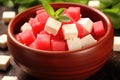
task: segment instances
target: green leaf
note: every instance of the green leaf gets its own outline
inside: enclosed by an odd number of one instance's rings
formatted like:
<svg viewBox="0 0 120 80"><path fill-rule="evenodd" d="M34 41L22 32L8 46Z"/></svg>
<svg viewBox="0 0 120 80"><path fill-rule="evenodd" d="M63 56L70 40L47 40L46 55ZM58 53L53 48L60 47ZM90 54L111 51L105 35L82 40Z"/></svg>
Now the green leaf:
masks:
<svg viewBox="0 0 120 80"><path fill-rule="evenodd" d="M28 8L28 6L22 5L18 7L18 13L20 13L24 11Z"/></svg>
<svg viewBox="0 0 120 80"><path fill-rule="evenodd" d="M65 2L62 0L54 0L54 2Z"/></svg>
<svg viewBox="0 0 120 80"><path fill-rule="evenodd" d="M62 0L65 2L71 2L78 3L87 4L89 0ZM57 1L58 0L56 0L56 1Z"/></svg>
<svg viewBox="0 0 120 80"><path fill-rule="evenodd" d="M56 11L55 15L56 13L56 16L60 16L64 11L64 8L60 8Z"/></svg>
<svg viewBox="0 0 120 80"><path fill-rule="evenodd" d="M111 9L104 9L103 11L107 13L115 13L115 14L119 13L120 9L118 8L113 8Z"/></svg>
<svg viewBox="0 0 120 80"><path fill-rule="evenodd" d="M45 1L42 1L42 5L48 14L52 17L54 17L55 13L54 9L53 9L49 3Z"/></svg>
<svg viewBox="0 0 120 80"><path fill-rule="evenodd" d="M88 4L88 1L90 0L80 0L78 1L82 4Z"/></svg>
<svg viewBox="0 0 120 80"><path fill-rule="evenodd" d="M3 5L9 7L10 8L14 7L14 4L12 0L4 0L3 3Z"/></svg>
<svg viewBox="0 0 120 80"><path fill-rule="evenodd" d="M60 8L55 12L51 5L47 2L46 1L42 1L42 4L47 13L53 18L62 22L68 22L69 20L70 19L66 16L62 16L61 14L63 13L64 9L65 8Z"/></svg>
<svg viewBox="0 0 120 80"><path fill-rule="evenodd" d="M112 5L114 1L112 0L100 0L100 9L104 9L112 6Z"/></svg>
<svg viewBox="0 0 120 80"><path fill-rule="evenodd" d="M106 14L109 15L113 23L114 28L116 29L120 28L120 16L114 15L116 14L112 14L108 13L110 14Z"/></svg>
<svg viewBox="0 0 120 80"><path fill-rule="evenodd" d="M114 28L116 29L120 28L120 11L118 11L114 9L112 10L104 10L104 14L105 13L109 16L113 23Z"/></svg>
<svg viewBox="0 0 120 80"><path fill-rule="evenodd" d="M119 2L112 7L114 8L119 8L120 10L120 2Z"/></svg>
<svg viewBox="0 0 120 80"><path fill-rule="evenodd" d="M35 0L15 0L15 3L20 4L29 4L35 2Z"/></svg>
<svg viewBox="0 0 120 80"><path fill-rule="evenodd" d="M62 16L59 16L58 20L62 22L69 22L71 20L66 16L60 15Z"/></svg>

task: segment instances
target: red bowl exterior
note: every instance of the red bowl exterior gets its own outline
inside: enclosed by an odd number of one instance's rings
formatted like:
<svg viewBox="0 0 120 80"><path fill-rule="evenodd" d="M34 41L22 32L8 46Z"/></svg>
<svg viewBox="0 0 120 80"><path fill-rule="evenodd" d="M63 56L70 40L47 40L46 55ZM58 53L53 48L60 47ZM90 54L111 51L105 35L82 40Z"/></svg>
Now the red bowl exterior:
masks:
<svg viewBox="0 0 120 80"><path fill-rule="evenodd" d="M65 51L59 52L47 51L32 49L18 42L15 38L15 33L17 33L19 31L20 27L24 22L28 21L29 18L35 16L35 11L42 8L41 5L36 6L31 8L27 10L22 13L18 14L10 23L8 27L8 47L15 61L22 69L22 70L31 75L39 79L44 80L79 80L86 79L97 72L105 63L108 59L112 52L113 42L113 36L114 38L112 23L110 19L103 13L98 10L84 5L71 3L53 3L52 5L54 8L55 9L62 7L76 6L81 7L81 10L82 16L86 17L87 16L91 18L94 21L102 20L104 24L106 31L106 33L104 37L99 41L95 44L91 46L80 50L72 51Z"/></svg>

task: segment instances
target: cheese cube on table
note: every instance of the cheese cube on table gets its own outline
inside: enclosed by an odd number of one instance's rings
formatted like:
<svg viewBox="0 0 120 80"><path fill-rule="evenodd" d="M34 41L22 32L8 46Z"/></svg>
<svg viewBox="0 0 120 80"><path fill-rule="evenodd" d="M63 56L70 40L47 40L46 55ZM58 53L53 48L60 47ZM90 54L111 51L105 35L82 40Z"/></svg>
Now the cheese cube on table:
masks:
<svg viewBox="0 0 120 80"><path fill-rule="evenodd" d="M67 43L68 49L69 51L81 49L82 47L80 38L76 38L68 40L67 39Z"/></svg>
<svg viewBox="0 0 120 80"><path fill-rule="evenodd" d="M91 34L86 35L85 37L81 38L81 43L82 47L87 47L96 43L97 43L97 40L94 39Z"/></svg>
<svg viewBox="0 0 120 80"><path fill-rule="evenodd" d="M113 50L116 51L120 51L120 36L114 36L114 41Z"/></svg>
<svg viewBox="0 0 120 80"><path fill-rule="evenodd" d="M31 32L32 28L31 25L29 23L25 22L21 27L21 31L30 30Z"/></svg>
<svg viewBox="0 0 120 80"><path fill-rule="evenodd" d="M5 76L1 79L4 80L17 80L19 79L15 76Z"/></svg>
<svg viewBox="0 0 120 80"><path fill-rule="evenodd" d="M11 20L12 19L14 18L16 14L15 11L4 11L2 15L2 17L5 23L9 23Z"/></svg>
<svg viewBox="0 0 120 80"><path fill-rule="evenodd" d="M62 26L63 33L64 37L65 40L77 38L78 36L78 31L76 25L77 24L66 24Z"/></svg>
<svg viewBox="0 0 120 80"><path fill-rule="evenodd" d="M91 0L88 2L88 6L94 7L95 8L99 8L100 6L100 1L98 0Z"/></svg>
<svg viewBox="0 0 120 80"><path fill-rule="evenodd" d="M10 62L11 56L4 55L0 55L0 70L6 70L10 64Z"/></svg>
<svg viewBox="0 0 120 80"><path fill-rule="evenodd" d="M62 23L61 22L50 17L49 17L45 26L44 30L49 33L55 36L56 36L60 28Z"/></svg>
<svg viewBox="0 0 120 80"><path fill-rule="evenodd" d="M0 35L0 48L6 48L7 46L7 34L4 34Z"/></svg>
<svg viewBox="0 0 120 80"><path fill-rule="evenodd" d="M92 20L89 18L80 18L82 19L78 20L78 23L82 25L84 29L85 35L86 35L92 32L93 24Z"/></svg>

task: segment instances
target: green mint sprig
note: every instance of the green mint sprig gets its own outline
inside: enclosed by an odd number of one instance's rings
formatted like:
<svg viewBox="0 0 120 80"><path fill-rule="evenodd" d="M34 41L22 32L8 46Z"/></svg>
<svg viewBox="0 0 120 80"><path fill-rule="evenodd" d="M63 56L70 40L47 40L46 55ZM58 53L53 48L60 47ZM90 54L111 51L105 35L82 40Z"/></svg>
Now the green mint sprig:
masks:
<svg viewBox="0 0 120 80"><path fill-rule="evenodd" d="M64 8L60 8L57 10L55 12L51 5L47 2L46 1L42 1L42 5L50 17L51 16L53 18L62 22L69 22L71 20L66 16L61 14L64 12Z"/></svg>

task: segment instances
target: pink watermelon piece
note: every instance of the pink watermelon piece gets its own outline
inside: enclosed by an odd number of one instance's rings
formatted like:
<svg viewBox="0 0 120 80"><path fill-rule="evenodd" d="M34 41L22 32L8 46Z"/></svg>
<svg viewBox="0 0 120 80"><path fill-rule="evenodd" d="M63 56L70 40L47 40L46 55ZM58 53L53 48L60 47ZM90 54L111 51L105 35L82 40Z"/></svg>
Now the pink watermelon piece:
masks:
<svg viewBox="0 0 120 80"><path fill-rule="evenodd" d="M50 35L50 34L43 30L39 32L41 33L39 34L46 34Z"/></svg>
<svg viewBox="0 0 120 80"><path fill-rule="evenodd" d="M26 30L22 32L21 32L16 35L16 39L20 42L24 44L29 45L35 40L35 36L33 35L32 31Z"/></svg>
<svg viewBox="0 0 120 80"><path fill-rule="evenodd" d="M104 26L102 21L96 21L98 22L94 22L93 26L93 30L96 37L98 39L105 35L105 31Z"/></svg>
<svg viewBox="0 0 120 80"><path fill-rule="evenodd" d="M41 25L39 21L38 23L38 20L35 18L30 18L29 23L32 27L33 32L35 36L42 30L43 30L44 26Z"/></svg>
<svg viewBox="0 0 120 80"><path fill-rule="evenodd" d="M51 36L47 34L38 34L36 40L29 46L36 49L45 50L49 50L50 48L50 44Z"/></svg>
<svg viewBox="0 0 120 80"><path fill-rule="evenodd" d="M59 30L57 35L56 36L52 36L53 39L58 40L64 40L64 36L63 33L62 28L61 26L60 30Z"/></svg>
<svg viewBox="0 0 120 80"><path fill-rule="evenodd" d="M78 31L78 37L81 38L85 36L85 33L83 28L82 25L76 22L76 26Z"/></svg>
<svg viewBox="0 0 120 80"><path fill-rule="evenodd" d="M66 42L63 40L51 40L51 44L53 52L54 51L65 51L66 49Z"/></svg>
<svg viewBox="0 0 120 80"><path fill-rule="evenodd" d="M80 19L80 7L69 7L66 12L68 14L74 19L77 21Z"/></svg>
<svg viewBox="0 0 120 80"><path fill-rule="evenodd" d="M67 12L67 8L64 8L64 10L63 14L65 14Z"/></svg>
<svg viewBox="0 0 120 80"><path fill-rule="evenodd" d="M17 40L18 41L22 43L23 43L21 36L21 33L16 34L15 36Z"/></svg>
<svg viewBox="0 0 120 80"><path fill-rule="evenodd" d="M45 9L39 9L41 10L37 10L36 13L37 15L43 13L41 12L45 12Z"/></svg>
<svg viewBox="0 0 120 80"><path fill-rule="evenodd" d="M49 16L46 12L42 12L42 13L36 15L36 17L41 24L41 26L45 26L45 24L47 21Z"/></svg>

